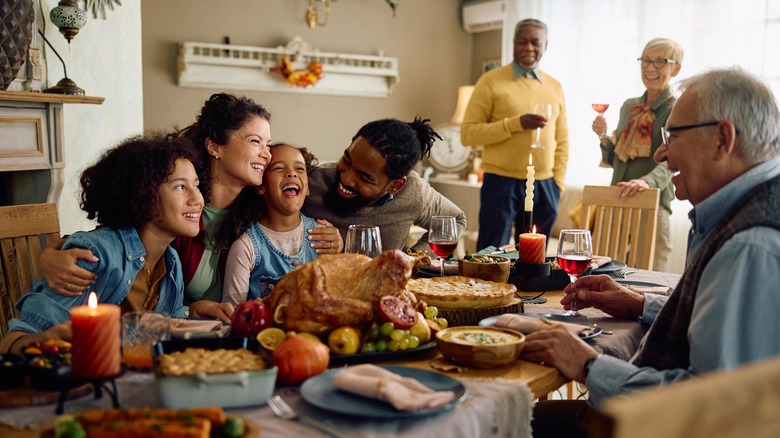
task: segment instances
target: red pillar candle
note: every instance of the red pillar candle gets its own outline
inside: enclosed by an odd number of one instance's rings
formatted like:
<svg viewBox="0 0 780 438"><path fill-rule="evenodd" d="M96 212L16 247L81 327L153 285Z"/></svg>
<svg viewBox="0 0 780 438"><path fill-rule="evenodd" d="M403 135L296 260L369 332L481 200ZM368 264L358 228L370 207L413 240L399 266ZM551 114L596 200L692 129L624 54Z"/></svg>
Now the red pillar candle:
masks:
<svg viewBox="0 0 780 438"><path fill-rule="evenodd" d="M519 235L518 244L518 263L541 264L545 262L545 258L546 236L543 234L534 233L524 233Z"/></svg>
<svg viewBox="0 0 780 438"><path fill-rule="evenodd" d="M121 370L120 335L120 306L105 304L98 305L96 296L93 291L89 297L87 306L79 306L71 309L72 333L72 353L71 374L74 378L87 379L105 378L119 374Z"/></svg>

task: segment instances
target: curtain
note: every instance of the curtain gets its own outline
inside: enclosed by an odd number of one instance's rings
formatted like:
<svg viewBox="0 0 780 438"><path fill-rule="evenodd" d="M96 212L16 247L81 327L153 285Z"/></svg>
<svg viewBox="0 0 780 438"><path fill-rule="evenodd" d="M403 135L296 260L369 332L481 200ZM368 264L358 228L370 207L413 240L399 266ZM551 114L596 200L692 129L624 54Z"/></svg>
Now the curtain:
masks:
<svg viewBox="0 0 780 438"><path fill-rule="evenodd" d="M541 68L562 83L566 97L571 149L567 181L576 184L609 184L611 170L598 168L599 157L598 139L591 129L591 124L596 115L590 104L595 94L609 100L610 106L606 114L610 131L617 125L619 107L625 99L643 94L644 90L637 61L646 42L655 37L671 37L683 46L685 53L680 74L671 80L673 86L678 80L714 67L738 65L760 76L772 86L776 96L780 94L780 0L508 0L507 14L502 32L503 43L502 56L503 63L512 62L514 24L525 18L537 18L548 25L548 49L541 61Z"/></svg>

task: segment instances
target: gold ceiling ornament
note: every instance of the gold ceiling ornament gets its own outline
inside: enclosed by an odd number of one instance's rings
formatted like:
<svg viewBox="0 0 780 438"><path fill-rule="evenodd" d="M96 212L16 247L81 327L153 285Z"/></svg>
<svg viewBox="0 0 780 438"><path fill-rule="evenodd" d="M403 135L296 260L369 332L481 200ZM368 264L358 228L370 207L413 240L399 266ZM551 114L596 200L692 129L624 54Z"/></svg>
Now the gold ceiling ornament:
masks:
<svg viewBox="0 0 780 438"><path fill-rule="evenodd" d="M309 28L314 29L318 26L326 26L328 22L330 12L331 2L335 2L337 0L309 0L309 5L307 8L305 19ZM320 3L324 4L322 12L319 12L317 4ZM319 19L324 16L323 22Z"/></svg>
<svg viewBox="0 0 780 438"><path fill-rule="evenodd" d="M84 10L87 11L91 10L93 18L98 19L98 11L102 19L105 20L106 18L106 7L114 11L114 4L121 6L122 4L120 0L83 0L85 4L84 5Z"/></svg>

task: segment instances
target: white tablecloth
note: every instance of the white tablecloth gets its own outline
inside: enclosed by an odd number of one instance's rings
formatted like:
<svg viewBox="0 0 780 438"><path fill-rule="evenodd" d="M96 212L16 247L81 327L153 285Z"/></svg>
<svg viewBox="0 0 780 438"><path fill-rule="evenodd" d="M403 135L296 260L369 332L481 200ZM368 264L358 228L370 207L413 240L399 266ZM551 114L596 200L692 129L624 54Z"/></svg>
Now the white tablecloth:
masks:
<svg viewBox="0 0 780 438"><path fill-rule="evenodd" d="M298 387L280 387L275 391L291 404L296 411L329 424L347 436L380 438L401 437L484 437L488 436L505 437L531 437L530 421L533 404L533 397L527 385L520 381L489 379L461 379L468 391L467 399L452 410L433 415L416 418L395 420L363 419L359 417L333 414L310 405L300 398ZM285 421L277 418L267 406L246 409L231 409L229 413L246 417L259 424L262 438L285 437L320 437L327 436L302 423ZM125 407L160 406L152 374L127 374L117 381L120 406ZM18 427L34 427L55 416L55 404L33 407L0 409L0 423ZM66 403L65 412L111 407L110 399L106 394L98 401L91 394Z"/></svg>

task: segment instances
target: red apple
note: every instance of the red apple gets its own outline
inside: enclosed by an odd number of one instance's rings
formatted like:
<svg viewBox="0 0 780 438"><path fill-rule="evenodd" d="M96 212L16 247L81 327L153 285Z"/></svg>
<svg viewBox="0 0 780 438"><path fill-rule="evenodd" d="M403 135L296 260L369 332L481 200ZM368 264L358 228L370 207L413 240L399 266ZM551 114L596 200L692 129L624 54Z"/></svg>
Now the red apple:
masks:
<svg viewBox="0 0 780 438"><path fill-rule="evenodd" d="M239 336L254 337L262 330L272 326L273 322L273 316L270 308L260 299L253 299L255 300L246 301L238 305L235 310L231 320L232 326L231 330L232 334Z"/></svg>

